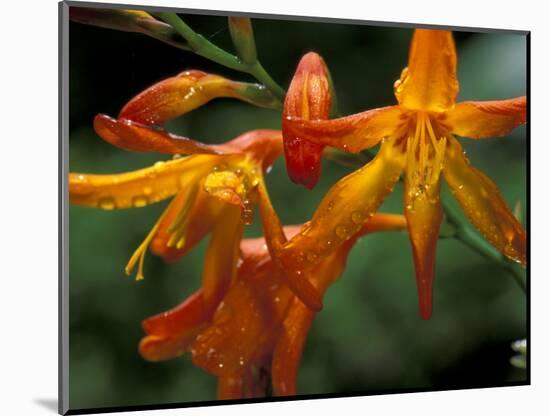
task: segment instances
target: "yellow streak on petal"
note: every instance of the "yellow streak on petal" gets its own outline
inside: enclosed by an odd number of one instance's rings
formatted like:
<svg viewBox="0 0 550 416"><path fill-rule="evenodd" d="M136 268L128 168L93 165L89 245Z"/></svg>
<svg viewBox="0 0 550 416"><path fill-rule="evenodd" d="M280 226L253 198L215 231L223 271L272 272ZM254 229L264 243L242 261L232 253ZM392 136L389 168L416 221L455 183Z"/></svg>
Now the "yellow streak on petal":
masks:
<svg viewBox="0 0 550 416"><path fill-rule="evenodd" d="M211 168L215 162L219 160L220 156L200 155L195 155L185 158L157 163L150 167L131 172L109 175L84 174L80 173L69 173L69 188L70 202L74 204L108 210L141 207L163 200L176 194L186 182L187 174L198 174Z"/></svg>

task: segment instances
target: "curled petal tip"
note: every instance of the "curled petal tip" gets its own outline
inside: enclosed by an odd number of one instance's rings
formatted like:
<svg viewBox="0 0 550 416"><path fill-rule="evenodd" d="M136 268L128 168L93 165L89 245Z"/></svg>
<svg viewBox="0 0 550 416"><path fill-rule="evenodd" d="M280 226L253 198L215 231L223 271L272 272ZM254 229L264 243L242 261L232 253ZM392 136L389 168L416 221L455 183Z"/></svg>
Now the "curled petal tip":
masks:
<svg viewBox="0 0 550 416"><path fill-rule="evenodd" d="M432 314L433 294L433 272L427 276L417 276L417 283L418 297L420 316L425 320L429 320ZM417 271L417 273L422 273L422 271Z"/></svg>
<svg viewBox="0 0 550 416"><path fill-rule="evenodd" d="M420 314L421 318L425 320L429 320L431 318L432 314L432 304L430 299L430 302L423 305L421 303L420 308Z"/></svg>

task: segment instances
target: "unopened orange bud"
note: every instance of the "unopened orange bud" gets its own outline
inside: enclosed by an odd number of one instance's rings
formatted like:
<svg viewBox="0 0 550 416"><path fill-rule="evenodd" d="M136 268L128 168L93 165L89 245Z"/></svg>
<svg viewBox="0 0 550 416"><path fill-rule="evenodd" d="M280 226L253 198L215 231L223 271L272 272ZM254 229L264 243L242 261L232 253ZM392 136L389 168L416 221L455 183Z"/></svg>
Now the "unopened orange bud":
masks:
<svg viewBox="0 0 550 416"><path fill-rule="evenodd" d="M317 53L310 52L302 57L291 83L285 100L283 114L283 134L286 164L289 176L293 182L302 184L311 189L317 184L320 175L321 157L324 146L301 138L290 132L286 125L288 118L301 118L307 120L322 120L328 118L332 104L329 75L325 62Z"/></svg>

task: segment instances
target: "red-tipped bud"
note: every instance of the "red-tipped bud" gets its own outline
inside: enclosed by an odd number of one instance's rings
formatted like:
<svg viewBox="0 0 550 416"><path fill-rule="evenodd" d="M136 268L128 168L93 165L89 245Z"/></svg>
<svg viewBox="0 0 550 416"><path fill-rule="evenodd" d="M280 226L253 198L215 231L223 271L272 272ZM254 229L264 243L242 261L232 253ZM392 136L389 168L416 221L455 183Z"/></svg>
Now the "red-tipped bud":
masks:
<svg viewBox="0 0 550 416"><path fill-rule="evenodd" d="M291 180L296 183L301 183L311 190L319 180L321 165L321 157L324 146L301 138L290 132L286 125L287 119L296 117L308 120L322 120L328 118L331 107L331 98L329 74L324 60L317 54L312 51L303 56L298 66L289 88L284 104L282 129L283 133L285 156L288 173Z"/></svg>

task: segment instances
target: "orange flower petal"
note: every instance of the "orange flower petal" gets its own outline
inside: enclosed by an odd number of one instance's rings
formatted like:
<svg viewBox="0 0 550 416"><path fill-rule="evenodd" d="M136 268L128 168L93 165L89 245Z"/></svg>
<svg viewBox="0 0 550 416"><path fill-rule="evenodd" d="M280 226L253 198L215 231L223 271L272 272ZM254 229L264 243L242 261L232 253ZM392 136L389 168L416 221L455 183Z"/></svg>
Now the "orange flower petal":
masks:
<svg viewBox="0 0 550 416"><path fill-rule="evenodd" d="M308 332L316 314L296 299L291 305L286 315L283 325L282 333L277 343L273 354L272 371L272 380L273 392L275 396L296 395L296 384L298 369Z"/></svg>
<svg viewBox="0 0 550 416"><path fill-rule="evenodd" d="M169 360L177 357L187 352L191 344L203 327L199 327L178 337L161 337L154 335L150 335L145 337L140 341L138 349L141 356L148 361L155 362Z"/></svg>
<svg viewBox="0 0 550 416"><path fill-rule="evenodd" d="M404 113L396 106L389 106L331 120L308 120L296 117L289 117L283 118L283 128L297 137L308 140L314 143L338 148L351 153L356 153L374 146L382 139L393 134L405 120L399 117Z"/></svg>
<svg viewBox="0 0 550 416"><path fill-rule="evenodd" d="M272 362L272 382L274 394L278 396L287 395L296 395L296 382L299 365L308 332L315 316L314 312L307 308L296 299L291 304L285 316L282 331L275 346ZM356 240L362 235L377 231L402 230L406 228L405 218L401 215L375 214L355 235L316 265L311 273L311 280L318 292L324 294L327 289L343 272L348 255Z"/></svg>
<svg viewBox="0 0 550 416"><path fill-rule="evenodd" d="M286 268L280 263L279 258L280 253L283 246L287 240L279 219L271 203L263 178L261 178L258 187L259 203L266 243L272 257L278 266L285 271L284 275L286 283L296 296L306 305L313 310L317 311L322 308L322 300L320 294L310 282L307 275L300 270Z"/></svg>
<svg viewBox="0 0 550 416"><path fill-rule="evenodd" d="M192 356L194 364L216 376L231 376L241 372L253 362L257 353L263 349L266 337L272 336L271 331L272 310L269 304L265 304L252 287L240 281L231 287L215 314L211 325L204 330L196 339L192 346Z"/></svg>
<svg viewBox="0 0 550 416"><path fill-rule="evenodd" d="M219 400L233 400L240 399L244 398L243 383L244 385L244 375L241 373L235 373L237 374L223 375L218 377L217 398Z"/></svg>
<svg viewBox="0 0 550 416"><path fill-rule="evenodd" d="M252 158L261 164L263 172L268 170L274 162L283 152L282 134L280 130L260 129L246 132L222 145L221 145L226 153L246 153Z"/></svg>
<svg viewBox="0 0 550 416"><path fill-rule="evenodd" d="M150 361L158 361L170 359L178 356L184 353L210 318L212 313L207 311L204 302L201 289L192 295L181 304L169 311L154 316L143 321L143 327L148 335L141 340L139 347L140 354L146 359Z"/></svg>
<svg viewBox="0 0 550 416"><path fill-rule="evenodd" d="M157 128L150 127L140 123L126 119L114 119L104 114L98 114L94 120L94 129L99 136L109 143L122 149L140 152L156 152L168 154L194 154L198 153L211 154L218 154L223 153L222 147L215 145L207 145L190 139L185 137L178 136Z"/></svg>
<svg viewBox="0 0 550 416"><path fill-rule="evenodd" d="M214 310L222 299L235 275L239 253L239 247L244 224L241 218L241 211L238 207L227 205L221 214L213 230L212 234L205 257L203 274L202 279L203 294L206 305L209 310Z"/></svg>
<svg viewBox="0 0 550 416"><path fill-rule="evenodd" d="M430 319L432 312L432 295L435 266L436 247L439 236L439 231L442 220L442 210L440 198L440 184L439 180L423 192L418 193L417 184L407 180L405 184L405 211L412 248L415 267L420 312L422 319Z"/></svg>
<svg viewBox="0 0 550 416"><path fill-rule="evenodd" d="M376 157L365 166L342 179L329 190L316 211L310 223L300 233L287 243L280 256L286 271L301 272L305 265L317 263L336 249L345 241L357 233L374 213L385 198L392 190L399 177L404 165L404 156L401 149L396 147L392 141L388 140L383 143Z"/></svg>
<svg viewBox="0 0 550 416"><path fill-rule="evenodd" d="M445 165L443 171L446 180L453 194L462 207L469 220L490 243L502 253L509 258L520 263L525 266L527 261L526 256L527 239L525 230L513 215L503 199L496 185L484 174L470 165L469 161L463 153L462 147L456 139L451 138L447 148Z"/></svg>
<svg viewBox="0 0 550 416"><path fill-rule="evenodd" d="M394 87L396 97L400 105L407 109L436 112L443 112L453 107L458 93L458 82L456 78L456 50L451 32L442 30L415 29L410 48L408 67L404 69L400 79L396 83Z"/></svg>
<svg viewBox="0 0 550 416"><path fill-rule="evenodd" d="M142 322L142 326L147 334L167 337L176 334L187 331L203 324L211 318L211 314L206 307L203 296L202 289L199 289L178 306L170 310L148 318Z"/></svg>
<svg viewBox="0 0 550 416"><path fill-rule="evenodd" d="M511 99L496 101L463 102L458 104L451 110L447 113L447 117L443 122L449 125L453 133L460 136L476 139L499 137L509 134L515 127L526 123L526 96Z"/></svg>
<svg viewBox="0 0 550 416"><path fill-rule="evenodd" d="M163 80L151 86L130 100L122 109L119 114L119 118L128 119L146 125L161 125L170 120L186 113L204 104L215 96L211 91L212 87L223 88L218 92L222 94L227 80L221 77L209 75L203 71L195 70L189 70L172 77ZM207 80L212 82L203 82Z"/></svg>
<svg viewBox="0 0 550 416"><path fill-rule="evenodd" d="M183 186L187 185L189 175L197 175L206 169L212 168L214 160L211 156L202 155L163 162L157 162L154 166L127 173L104 175L69 173L69 190L71 203L91 207L95 207L107 210L137 207L142 207L163 200L176 194Z"/></svg>
<svg viewBox="0 0 550 416"><path fill-rule="evenodd" d="M332 104L328 71L324 61L317 53L309 52L301 58L285 98L283 113L283 119L293 116L306 120L322 120L328 118ZM324 145L308 141L294 134L286 128L287 124L283 123L283 132L286 164L289 176L293 182L303 184L310 189L314 187L318 181L320 175L321 157Z"/></svg>

